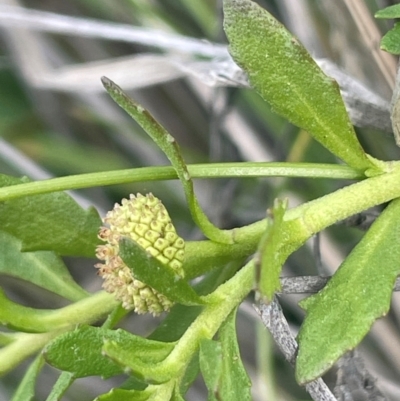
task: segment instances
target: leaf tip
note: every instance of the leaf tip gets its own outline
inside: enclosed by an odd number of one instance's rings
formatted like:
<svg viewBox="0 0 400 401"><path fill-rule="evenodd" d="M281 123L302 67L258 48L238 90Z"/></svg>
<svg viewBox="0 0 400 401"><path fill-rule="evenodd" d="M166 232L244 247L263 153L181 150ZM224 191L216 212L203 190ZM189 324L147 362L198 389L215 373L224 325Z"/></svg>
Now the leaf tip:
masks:
<svg viewBox="0 0 400 401"><path fill-rule="evenodd" d="M104 76L102 76L101 79L101 81L103 85L106 89L109 87L111 87L113 83L108 77Z"/></svg>

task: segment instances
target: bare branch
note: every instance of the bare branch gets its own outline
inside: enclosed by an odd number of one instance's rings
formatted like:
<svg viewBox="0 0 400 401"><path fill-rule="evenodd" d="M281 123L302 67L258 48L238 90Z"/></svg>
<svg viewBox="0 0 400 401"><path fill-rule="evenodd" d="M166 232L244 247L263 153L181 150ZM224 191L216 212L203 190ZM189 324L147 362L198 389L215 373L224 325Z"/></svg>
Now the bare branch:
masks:
<svg viewBox="0 0 400 401"><path fill-rule="evenodd" d="M280 279L281 283L281 289L278 293L285 294L309 294L316 293L322 289L326 285L330 278L331 277L313 276L298 276L294 277L283 277ZM392 291L400 291L400 278L397 278Z"/></svg>
<svg viewBox="0 0 400 401"><path fill-rule="evenodd" d="M344 355L338 362L337 382L334 391L338 401L355 401L359 400L372 401L386 401L386 399L376 385L376 381L366 369L364 365L363 361L356 350L352 350Z"/></svg>
<svg viewBox="0 0 400 401"><path fill-rule="evenodd" d="M282 353L287 361L293 366L295 365L295 361L298 345L290 330L288 323L284 315L279 303L276 298L269 304L260 303L257 307L256 305L255 308L265 326L267 327ZM315 401L337 401L333 394L321 378L317 379L305 385L306 390Z"/></svg>
<svg viewBox="0 0 400 401"><path fill-rule="evenodd" d="M167 32L150 29L128 25L97 20L73 17L69 16L19 7L8 6L0 5L0 26L15 28L16 27L31 30L78 36L83 37L100 38L132 43L138 43L145 45L173 51L180 51L189 54L194 54L211 57L219 56L220 57L229 55L225 45L213 44L203 40L172 34Z"/></svg>

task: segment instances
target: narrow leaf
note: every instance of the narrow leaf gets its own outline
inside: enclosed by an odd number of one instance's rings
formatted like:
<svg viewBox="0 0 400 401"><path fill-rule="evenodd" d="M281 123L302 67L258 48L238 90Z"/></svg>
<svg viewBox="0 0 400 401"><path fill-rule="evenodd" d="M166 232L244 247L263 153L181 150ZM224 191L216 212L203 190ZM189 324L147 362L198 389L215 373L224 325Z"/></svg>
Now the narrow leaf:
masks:
<svg viewBox="0 0 400 401"><path fill-rule="evenodd" d="M162 264L159 260L147 253L144 249L129 238L123 238L120 242L120 255L124 262L132 271L134 276L139 280L145 283L164 295L172 301L187 305L198 305L203 303L200 298L189 284L182 278L178 276L170 266Z"/></svg>
<svg viewBox="0 0 400 401"><path fill-rule="evenodd" d="M251 395L250 391L251 383L243 366L240 355L236 336L235 319L237 310L235 309L228 317L220 329L219 334L219 341L203 340L200 345L200 366L203 377L208 390L208 401L242 401L251 400Z"/></svg>
<svg viewBox="0 0 400 401"><path fill-rule="evenodd" d="M287 207L287 202L276 200L274 207L269 213L270 215L266 225L266 229L260 241L256 262L259 271L258 275L259 279L258 287L261 294L271 300L275 292L280 289L280 282L279 277L284 260L280 251L281 245L283 240L282 235L283 218Z"/></svg>
<svg viewBox="0 0 400 401"><path fill-rule="evenodd" d="M251 382L244 368L241 358L237 341L236 332L236 317L237 309L235 309L228 317L222 326L219 332L219 340L221 343L223 356L222 365L222 372L218 400L235 401L249 401L252 399L250 390L251 386Z"/></svg>
<svg viewBox="0 0 400 401"><path fill-rule="evenodd" d="M179 391L175 389L170 399L170 401L185 401L185 400L182 396Z"/></svg>
<svg viewBox="0 0 400 401"><path fill-rule="evenodd" d="M185 395L193 383L196 379L199 373L200 368L199 363L199 356L197 352L192 358L185 371L185 373L180 382L179 388L174 392L181 394L182 396Z"/></svg>
<svg viewBox="0 0 400 401"><path fill-rule="evenodd" d="M178 341L188 328L201 312L203 308L199 306L188 306L179 304L175 304L166 317L150 336L147 338L160 341L170 341L168 342Z"/></svg>
<svg viewBox="0 0 400 401"><path fill-rule="evenodd" d="M400 212L400 199L391 203L374 223L360 242L342 264L339 269L321 292L301 302L301 306L306 310L307 315L299 334L299 349L296 367L296 376L299 383L303 384L320 376L331 367L340 356L357 346L369 330L374 321L388 312L394 283L396 278L400 273L400 224L399 220Z"/></svg>
<svg viewBox="0 0 400 401"><path fill-rule="evenodd" d="M72 301L77 301L86 297L88 293L74 281L63 261L53 252L47 251L25 252L21 252L21 241L6 232L0 231L0 273L15 277L32 283L55 293Z"/></svg>
<svg viewBox="0 0 400 401"><path fill-rule="evenodd" d="M355 169L363 171L369 168L374 168L374 164L367 157L358 141L346 111L337 83L325 75L305 49L276 19L254 2L249 0L224 0L224 26L229 42L229 49L234 61L248 73L250 83L263 98L268 101L276 112L307 131L325 147Z"/></svg>
<svg viewBox="0 0 400 401"><path fill-rule="evenodd" d="M199 355L200 367L206 386L208 390L208 401L217 401L216 395L222 371L222 349L220 343L212 340L204 339L200 344L200 353Z"/></svg>
<svg viewBox="0 0 400 401"><path fill-rule="evenodd" d="M19 239L22 245L22 251L51 250L61 255L94 257L96 245L100 243L97 237L98 230L101 224L101 220L96 210L92 208L84 211L68 194L61 192L24 197L0 203L0 222L1 229ZM6 187L28 182L28 180L4 175L0 175L0 187Z"/></svg>
<svg viewBox="0 0 400 401"><path fill-rule="evenodd" d="M19 401L23 400L25 401L29 401L33 399L35 394L36 381L39 374L44 364L44 359L40 354L32 363L27 370L24 376L12 398L11 401Z"/></svg>
<svg viewBox="0 0 400 401"><path fill-rule="evenodd" d="M274 293L279 290L281 285L279 277L284 263L289 255L302 245L309 235L304 232L304 228L301 222L297 218L286 222L284 218L288 205L287 200L282 200L276 199L274 203L274 207L268 211L268 221L266 225L266 229L260 240L257 254L255 261L258 272L258 288L262 296L268 300L272 300Z"/></svg>
<svg viewBox="0 0 400 401"><path fill-rule="evenodd" d="M149 112L126 95L119 86L106 77L102 77L102 82L105 88L115 102L129 114L145 131L165 154L175 169L183 187L188 205L194 221L203 232L205 236L214 241L224 243L233 243L232 232L219 229L211 223L201 208L195 195L193 183L189 172L184 160L179 146L176 141L168 132L164 127L159 124Z"/></svg>
<svg viewBox="0 0 400 401"><path fill-rule="evenodd" d="M57 401L61 400L64 394L72 384L74 382L75 378L74 374L73 374L69 372L62 372L57 381L53 387L49 395L46 400L47 401Z"/></svg>

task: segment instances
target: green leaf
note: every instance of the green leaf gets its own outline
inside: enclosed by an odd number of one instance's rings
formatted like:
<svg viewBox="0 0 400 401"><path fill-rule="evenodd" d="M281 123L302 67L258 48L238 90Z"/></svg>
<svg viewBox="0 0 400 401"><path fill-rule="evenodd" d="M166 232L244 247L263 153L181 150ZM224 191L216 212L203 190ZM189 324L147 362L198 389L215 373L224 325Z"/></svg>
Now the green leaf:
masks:
<svg viewBox="0 0 400 401"><path fill-rule="evenodd" d="M147 386L148 388L148 384L144 383L138 379L134 376L129 376L119 388L123 389L124 390L137 390L141 391L146 389Z"/></svg>
<svg viewBox="0 0 400 401"><path fill-rule="evenodd" d="M121 303L117 305L117 306L107 317L106 321L102 324L102 328L107 329L111 329L118 324L118 322L124 318L130 311L124 308Z"/></svg>
<svg viewBox="0 0 400 401"><path fill-rule="evenodd" d="M108 393L100 396L95 399L95 401L144 401L149 400L155 389L147 389L142 391L134 390L127 390L115 388Z"/></svg>
<svg viewBox="0 0 400 401"><path fill-rule="evenodd" d="M0 254L0 273L19 278L32 283L73 301L77 301L86 297L88 293L74 281L63 261L53 252L47 251L25 252L21 252L21 242L16 238L0 230L0 242L2 251Z"/></svg>
<svg viewBox="0 0 400 401"><path fill-rule="evenodd" d="M108 358L102 355L102 349L104 340L112 338L119 338L123 336L129 339L130 335L128 333L121 331L106 330L89 326L83 326L73 331L68 332L56 338L46 346L43 353L47 362L58 369L66 371L74 374L76 378L98 375L106 378L123 373L123 369Z"/></svg>
<svg viewBox="0 0 400 401"><path fill-rule="evenodd" d="M199 364L199 357L198 353L196 353L191 360L187 367L185 371L185 373L180 382L179 388L180 389L175 391L181 395L185 395L188 390L197 377L199 372L200 367Z"/></svg>
<svg viewBox="0 0 400 401"><path fill-rule="evenodd" d="M75 378L74 374L73 374L69 372L62 372L52 389L51 392L47 398L46 401L58 401L62 399L62 397L67 390L71 385L74 382Z"/></svg>
<svg viewBox="0 0 400 401"><path fill-rule="evenodd" d="M206 386L208 390L208 401L217 401L216 395L222 371L222 349L220 343L212 340L205 339L200 342L200 353L199 355L200 367Z"/></svg>
<svg viewBox="0 0 400 401"><path fill-rule="evenodd" d="M288 205L288 201L276 199L274 203L274 207L267 212L269 216L265 231L260 240L257 254L255 261L258 272L258 288L262 296L269 300L273 298L274 293L280 289L280 281L279 279L282 267L288 256L301 246L310 235L305 231L302 222L298 219L285 221L284 218Z"/></svg>
<svg viewBox="0 0 400 401"><path fill-rule="evenodd" d="M191 324L197 317L203 309L202 307L198 306L188 306L179 304L175 304L172 308L166 317L162 322L148 338L153 340L173 342L174 341L178 341L181 337L186 331Z"/></svg>
<svg viewBox="0 0 400 401"><path fill-rule="evenodd" d="M162 341L178 341L204 308L201 306L188 306L179 304L175 304L166 317L148 338L150 339ZM215 269L203 277L201 281L197 282L194 286L197 292L201 294L208 294L215 290L218 286L231 278L235 274L238 269L236 267L233 271L231 265L226 268Z"/></svg>
<svg viewBox="0 0 400 401"><path fill-rule="evenodd" d="M44 364L44 359L40 354L32 363L26 372L24 376L12 398L11 401L22 401L20 400L28 401L32 400L35 394L36 381L39 374Z"/></svg>
<svg viewBox="0 0 400 401"><path fill-rule="evenodd" d="M103 353L124 368L124 372L129 372L135 375L140 379L148 383L162 383L166 382L175 376L177 372L169 366L164 367L159 364L164 361L174 348L175 343L160 342L147 339L130 334L130 339L106 339L102 349ZM175 368L179 369L179 365Z"/></svg>
<svg viewBox="0 0 400 401"><path fill-rule="evenodd" d="M219 330L219 341L221 342L223 357L221 383L219 392L221 396L219 400L236 401L234 400L241 401L251 400L251 394L250 390L251 386L251 382L243 366L236 337L236 319L237 307L228 317Z"/></svg>
<svg viewBox="0 0 400 401"><path fill-rule="evenodd" d="M133 376L129 376L125 382L120 386L121 389L128 390L136 390L140 391L145 390L148 385L140 380Z"/></svg>
<svg viewBox="0 0 400 401"><path fill-rule="evenodd" d="M400 54L400 24L399 22L395 24L394 28L385 34L381 41L380 46L381 49L390 53L398 55Z"/></svg>
<svg viewBox="0 0 400 401"><path fill-rule="evenodd" d="M163 360L170 352L173 348L175 344L152 341L120 329L116 330L109 330L87 326L83 326L73 331L66 333L58 337L45 347L44 354L46 361L55 367L62 370L73 373L77 378L98 375L107 378L124 372L125 365L121 367L120 365L103 355L103 348L104 344L111 343L110 347L117 352L126 352L130 354L132 364L136 360L140 366L148 364L152 364L156 361Z"/></svg>
<svg viewBox="0 0 400 401"><path fill-rule="evenodd" d="M280 249L283 243L283 219L288 205L287 201L274 200L275 202L273 210L269 212L270 216L266 225L266 229L260 241L256 261L259 272L258 274L259 278L258 287L261 294L271 300L275 292L280 289L280 282L279 278L285 258Z"/></svg>
<svg viewBox="0 0 400 401"><path fill-rule="evenodd" d="M374 223L367 233L346 259L324 289L317 294L301 302L301 306L306 310L307 315L299 334L299 349L296 366L296 378L301 385L320 376L331 367L340 356L357 346L369 330L374 321L388 312L394 283L396 278L400 273L400 224L399 220L400 212L400 199L391 203Z"/></svg>
<svg viewBox="0 0 400 401"><path fill-rule="evenodd" d="M219 330L219 342L208 340L203 340L200 345L200 366L209 394L208 401L242 401L251 400L251 393L250 391L251 383L242 363L237 342L235 325L237 308L228 317Z"/></svg>
<svg viewBox="0 0 400 401"><path fill-rule="evenodd" d="M170 399L170 401L185 401L184 399L178 390L175 389Z"/></svg>
<svg viewBox="0 0 400 401"><path fill-rule="evenodd" d="M108 393L99 397L94 401L147 401L145 400L154 401L161 401L184 400L181 398L176 398L179 397L179 392L177 395L173 388L174 382L158 385L150 385L144 390L139 390L113 389Z"/></svg>
<svg viewBox="0 0 400 401"><path fill-rule="evenodd" d="M211 223L201 208L195 195L193 183L179 146L174 138L170 135L166 129L157 122L151 114L140 105L126 95L119 86L106 77L102 77L102 81L103 85L109 94L117 104L127 112L145 131L165 154L174 168L183 187L188 205L194 221L202 231L206 237L216 242L225 243L233 243L233 234L229 231L219 229Z"/></svg>
<svg viewBox="0 0 400 401"><path fill-rule="evenodd" d="M388 19L400 18L400 4L396 4L385 8L376 12L375 14L375 18Z"/></svg>
<svg viewBox="0 0 400 401"><path fill-rule="evenodd" d="M19 239L22 245L22 251L51 250L61 255L93 257L95 253L95 248L100 242L97 237L98 230L101 224L101 220L95 208L83 209L68 195L62 192L55 193L23 197L0 203L0 221L2 230ZM30 181L0 174L0 187L6 187L28 182Z"/></svg>
<svg viewBox="0 0 400 401"><path fill-rule="evenodd" d="M120 241L120 255L124 262L132 271L134 276L139 280L158 291L172 301L188 305L198 305L203 303L200 298L193 289L183 278L179 277L176 273L170 266L162 264L159 260L149 254L139 245L129 238L122 238Z"/></svg>
<svg viewBox="0 0 400 401"><path fill-rule="evenodd" d="M253 87L264 99L270 103L275 112L283 116L296 125L306 130L325 147L352 167L358 170L364 171L375 166L367 157L358 141L346 111L337 83L325 75L305 49L282 25L265 10L250 0L224 0L224 27L229 43L230 53L237 64L245 70Z"/></svg>

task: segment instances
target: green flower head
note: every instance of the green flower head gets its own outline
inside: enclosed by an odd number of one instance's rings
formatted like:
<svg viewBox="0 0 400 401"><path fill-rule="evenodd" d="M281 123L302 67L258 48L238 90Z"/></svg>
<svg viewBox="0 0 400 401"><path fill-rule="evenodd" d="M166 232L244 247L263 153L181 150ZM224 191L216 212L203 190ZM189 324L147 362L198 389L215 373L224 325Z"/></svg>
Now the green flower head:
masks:
<svg viewBox="0 0 400 401"><path fill-rule="evenodd" d="M115 204L113 210L109 211L103 221L107 226L100 227L99 238L106 243L97 247L96 256L104 262L96 265L99 274L104 280L103 287L106 291L114 294L116 298L121 301L124 308L131 309L140 314L149 313L156 315L169 310L173 304L169 299L144 283L136 279L131 270L125 264L119 255L119 240L123 237L128 237L144 248L147 252L164 264L169 265L181 277L185 276L182 267L185 243L183 239L178 236L167 211L161 201L150 193L145 196L139 194L130 196L129 200L123 199L120 204Z"/></svg>

